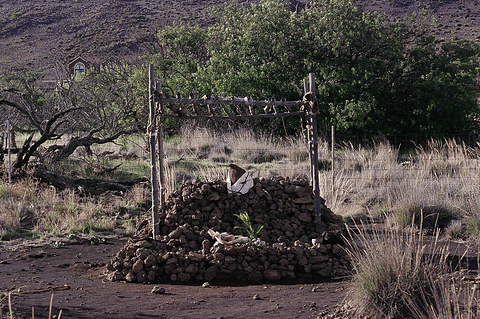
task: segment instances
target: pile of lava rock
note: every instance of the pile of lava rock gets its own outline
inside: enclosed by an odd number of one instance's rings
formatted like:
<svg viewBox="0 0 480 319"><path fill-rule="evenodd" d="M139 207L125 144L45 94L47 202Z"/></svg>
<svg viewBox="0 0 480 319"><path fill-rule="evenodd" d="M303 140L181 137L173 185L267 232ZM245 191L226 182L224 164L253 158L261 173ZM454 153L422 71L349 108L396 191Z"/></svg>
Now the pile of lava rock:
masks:
<svg viewBox="0 0 480 319"><path fill-rule="evenodd" d="M146 223L108 263L106 268L109 280L147 283L200 281L198 282L233 281L257 282L296 279L330 278L347 275L349 271L349 261L342 247L342 235L345 229L341 216L335 214L322 203L322 223L316 227L314 220L314 197L307 181L293 181L279 177L270 179L258 178L254 179L254 186L245 195L240 195L228 193L225 181L205 182L195 181L186 183L169 197L160 213L160 235L153 241L151 222ZM243 222L235 215L244 212L248 214L254 227L265 226L259 234L260 239L266 243L262 246L246 245L235 246L216 245L216 240L207 233L210 229L222 233L246 236Z"/></svg>

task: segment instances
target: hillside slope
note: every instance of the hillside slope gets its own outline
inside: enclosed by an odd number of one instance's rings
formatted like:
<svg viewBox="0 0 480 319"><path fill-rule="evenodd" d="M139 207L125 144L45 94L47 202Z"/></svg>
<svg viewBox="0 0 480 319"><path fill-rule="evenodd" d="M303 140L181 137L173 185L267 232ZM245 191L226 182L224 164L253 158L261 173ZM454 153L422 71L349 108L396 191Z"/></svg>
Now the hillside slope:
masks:
<svg viewBox="0 0 480 319"><path fill-rule="evenodd" d="M225 1L217 0L186 0L182 1L170 0L153 1L147 0L70 0L66 1L46 0L33 1L21 0L0 0L0 10L2 14L0 18L0 72L22 67L35 70L42 71L57 62L65 62L79 55L125 55L138 54L141 50L140 44L141 40L162 26L177 20L193 21L205 26L209 23L206 12L209 7L221 5Z"/></svg>
<svg viewBox="0 0 480 319"><path fill-rule="evenodd" d="M193 22L205 26L211 23L208 18L208 8L225 5L229 0L104 0L68 0L64 1L50 0L29 1L25 0L0 0L0 11L4 13L0 16L0 73L21 68L43 72L56 63L64 63L79 55L104 57L113 56L137 56L145 50L141 43L162 26L177 21ZM429 1L401 0L356 0L357 4L368 10L382 12L393 17L402 17L429 4L428 12L435 14L438 18L438 36L448 38L468 38L478 41L480 37L480 3L475 0L433 0ZM246 0L252 2L257 0Z"/></svg>

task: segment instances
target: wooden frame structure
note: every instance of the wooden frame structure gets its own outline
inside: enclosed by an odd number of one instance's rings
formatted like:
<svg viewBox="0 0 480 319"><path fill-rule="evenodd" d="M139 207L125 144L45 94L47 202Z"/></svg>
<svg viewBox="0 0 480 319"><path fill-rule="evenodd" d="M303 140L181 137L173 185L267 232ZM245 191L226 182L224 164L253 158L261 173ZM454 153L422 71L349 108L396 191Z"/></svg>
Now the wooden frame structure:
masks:
<svg viewBox="0 0 480 319"><path fill-rule="evenodd" d="M154 240L159 234L159 210L165 201L165 194L163 136L163 118L198 119L232 119L265 118L300 116L306 116L307 123L311 181L314 195L315 215L315 222L318 226L321 221L321 203L319 191L318 156L317 111L315 92L315 75L311 72L308 78L304 79L304 96L302 100L296 101L291 101L267 99L263 101L257 101L250 98L240 98L232 97L228 98L217 96L204 96L196 99L193 95L188 98L170 97L163 93L160 83L155 82L154 75L154 66L150 63L149 70L149 101L150 113L147 131L149 142L151 166L152 206L153 236ZM254 106L262 106L264 113L255 113ZM232 108L228 111L227 106L233 106L236 113L232 113ZM291 111L295 107L299 107L299 111Z"/></svg>

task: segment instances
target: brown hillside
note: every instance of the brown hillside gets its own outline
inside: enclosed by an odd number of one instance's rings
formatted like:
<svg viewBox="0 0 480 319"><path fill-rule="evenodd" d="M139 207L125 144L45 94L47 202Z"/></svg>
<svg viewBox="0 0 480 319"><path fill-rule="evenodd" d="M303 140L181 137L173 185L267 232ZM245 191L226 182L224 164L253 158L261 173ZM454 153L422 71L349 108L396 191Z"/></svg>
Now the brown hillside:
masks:
<svg viewBox="0 0 480 319"><path fill-rule="evenodd" d="M207 12L209 8L223 5L229 2L224 0L154 0L70 0L66 1L44 0L36 1L18 0L14 1L0 0L0 9L2 13L0 17L0 73L19 68L40 71L45 71L57 62L63 63L79 55L103 57L113 56L137 56L143 52L142 41L163 25L176 21L193 22L205 26L210 23ZM438 36L446 38L467 38L479 41L479 22L480 4L475 0L416 1L412 0L356 0L357 4L368 10L381 12L396 18L429 6L428 11L438 17ZM302 3L309 0L299 0Z"/></svg>

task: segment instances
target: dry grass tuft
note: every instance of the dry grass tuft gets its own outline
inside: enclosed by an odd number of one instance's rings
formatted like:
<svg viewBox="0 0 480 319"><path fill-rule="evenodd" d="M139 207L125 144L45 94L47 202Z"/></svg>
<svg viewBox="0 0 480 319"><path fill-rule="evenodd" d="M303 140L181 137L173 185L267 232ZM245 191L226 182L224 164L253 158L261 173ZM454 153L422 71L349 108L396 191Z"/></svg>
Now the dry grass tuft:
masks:
<svg viewBox="0 0 480 319"><path fill-rule="evenodd" d="M460 281L448 273L448 246L444 244L440 245L438 230L433 242L429 242L423 235L412 228L406 230L402 228L387 228L374 224L362 224L355 225L350 231L351 238L347 250L354 268L354 275L348 295L358 315L378 318L474 318L477 313L476 285L471 285Z"/></svg>

